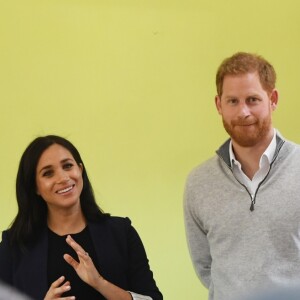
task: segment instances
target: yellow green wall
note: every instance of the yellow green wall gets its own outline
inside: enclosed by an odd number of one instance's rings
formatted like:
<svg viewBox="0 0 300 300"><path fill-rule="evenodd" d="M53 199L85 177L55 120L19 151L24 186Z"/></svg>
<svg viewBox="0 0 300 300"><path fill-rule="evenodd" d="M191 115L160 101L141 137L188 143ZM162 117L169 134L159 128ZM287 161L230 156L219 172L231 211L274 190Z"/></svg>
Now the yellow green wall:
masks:
<svg viewBox="0 0 300 300"><path fill-rule="evenodd" d="M197 279L190 261L185 238L182 207L182 196L186 174L195 166L211 156L226 136L214 107L214 78L216 69L222 59L239 50L260 53L273 63L278 73L278 86L281 98L275 116L275 124L287 138L300 142L299 129L299 101L298 96L300 61L300 26L298 1L256 0L249 1L231 0L180 0L35 0L0 0L0 139L1 143L0 186L0 230L7 228L16 213L14 185L18 162L22 152L29 142L38 135L57 134L69 138L79 148L94 186L100 207L114 215L129 216L143 239L158 284L167 300L206 299L207 293Z"/></svg>

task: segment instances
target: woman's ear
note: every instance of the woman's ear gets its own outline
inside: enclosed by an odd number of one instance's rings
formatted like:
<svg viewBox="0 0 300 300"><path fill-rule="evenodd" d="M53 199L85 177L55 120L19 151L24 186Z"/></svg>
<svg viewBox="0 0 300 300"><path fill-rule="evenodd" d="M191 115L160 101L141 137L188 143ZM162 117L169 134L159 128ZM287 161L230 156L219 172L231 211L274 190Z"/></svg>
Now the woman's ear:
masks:
<svg viewBox="0 0 300 300"><path fill-rule="evenodd" d="M83 173L84 168L82 163L79 163L79 168L81 169L81 173Z"/></svg>

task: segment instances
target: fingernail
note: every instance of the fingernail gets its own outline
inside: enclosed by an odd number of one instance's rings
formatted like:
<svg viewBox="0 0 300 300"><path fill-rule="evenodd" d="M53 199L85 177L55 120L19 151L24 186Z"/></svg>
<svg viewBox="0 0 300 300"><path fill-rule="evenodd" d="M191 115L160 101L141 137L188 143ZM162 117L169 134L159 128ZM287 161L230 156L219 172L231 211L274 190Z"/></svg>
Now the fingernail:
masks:
<svg viewBox="0 0 300 300"><path fill-rule="evenodd" d="M71 288L71 286L66 286L65 288L66 290L70 290Z"/></svg>

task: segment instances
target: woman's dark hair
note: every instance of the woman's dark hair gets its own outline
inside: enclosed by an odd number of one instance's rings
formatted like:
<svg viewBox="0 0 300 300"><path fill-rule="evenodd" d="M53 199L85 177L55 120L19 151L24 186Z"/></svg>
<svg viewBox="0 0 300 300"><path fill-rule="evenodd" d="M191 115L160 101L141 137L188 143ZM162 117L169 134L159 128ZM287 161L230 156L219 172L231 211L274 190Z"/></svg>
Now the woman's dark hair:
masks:
<svg viewBox="0 0 300 300"><path fill-rule="evenodd" d="M104 216L109 215L104 213L96 203L92 187L80 155L78 151L73 144L64 138L54 135L49 135L34 139L28 146L22 156L19 165L16 182L16 194L18 206L18 212L10 228L10 241L12 245L17 245L23 249L26 243L35 240L46 225L47 215L47 206L45 202L36 192L36 168L42 153L53 144L61 145L71 153L78 165L81 164L83 167L82 178L83 176L83 188L80 197L81 207L84 215L88 221L95 221Z"/></svg>

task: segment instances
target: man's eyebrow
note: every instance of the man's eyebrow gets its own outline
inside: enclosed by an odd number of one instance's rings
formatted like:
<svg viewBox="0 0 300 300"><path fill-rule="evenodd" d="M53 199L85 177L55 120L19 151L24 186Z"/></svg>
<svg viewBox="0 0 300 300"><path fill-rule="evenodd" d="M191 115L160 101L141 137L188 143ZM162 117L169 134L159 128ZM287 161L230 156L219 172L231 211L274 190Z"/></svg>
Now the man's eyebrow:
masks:
<svg viewBox="0 0 300 300"><path fill-rule="evenodd" d="M237 96L233 94L228 94L223 97L227 98L237 98Z"/></svg>

